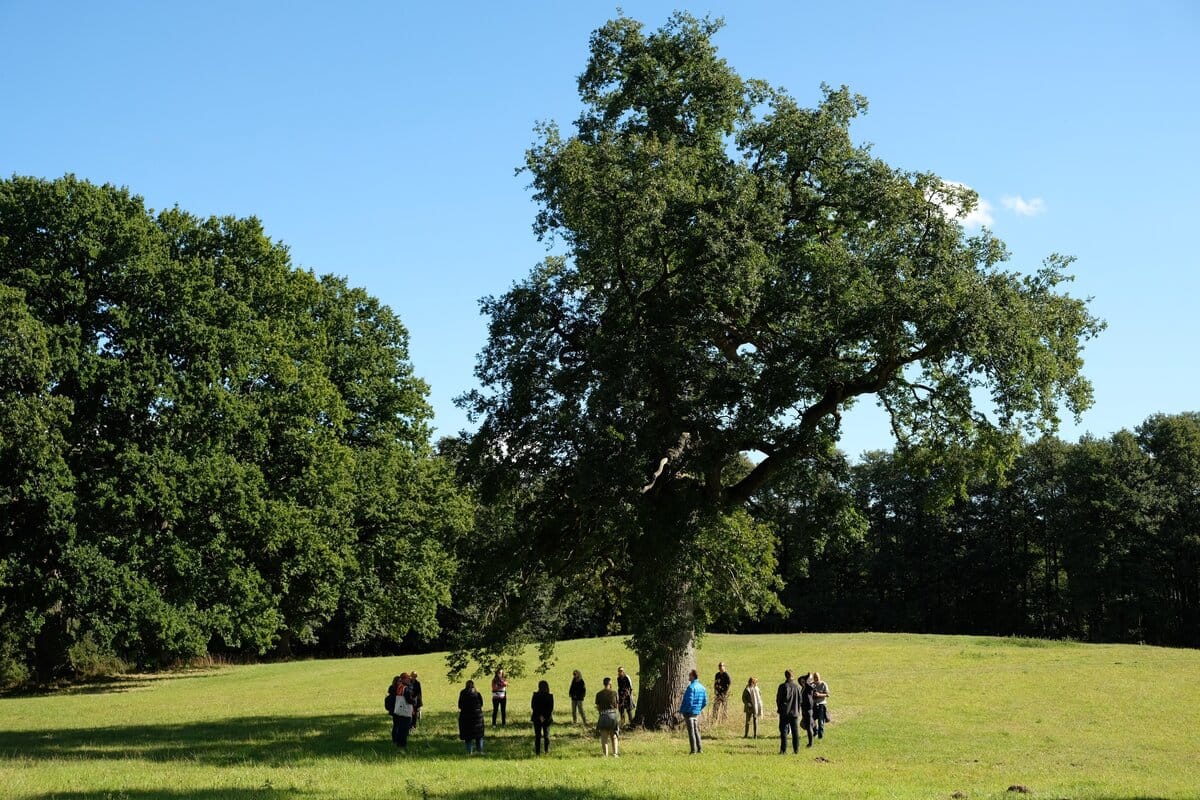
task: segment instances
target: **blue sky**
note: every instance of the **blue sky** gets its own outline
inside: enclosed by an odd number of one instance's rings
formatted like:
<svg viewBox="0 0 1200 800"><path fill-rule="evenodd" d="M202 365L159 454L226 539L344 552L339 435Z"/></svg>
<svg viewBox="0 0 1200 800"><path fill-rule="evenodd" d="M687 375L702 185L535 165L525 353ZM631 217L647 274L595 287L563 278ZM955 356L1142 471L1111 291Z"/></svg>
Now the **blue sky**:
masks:
<svg viewBox="0 0 1200 800"><path fill-rule="evenodd" d="M539 119L569 124L578 112L575 79L585 64L588 34L616 12L616 3L152 2L0 2L0 175L77 176L127 186L157 209L177 205L196 214L256 215L302 267L345 275L395 308L410 331L414 369L429 382L439 435L468 425L451 398L474 385L473 365L486 333L477 298L504 290L546 254L530 230L535 210L523 176L514 175ZM656 29L675 8L726 18L716 40L722 54L743 76L764 78L811 105L822 83L847 84L871 102L853 134L896 167L931 171L979 191L994 231L1011 247L1014 268L1034 269L1053 251L1077 256L1073 294L1094 297L1093 309L1110 327L1084 353L1097 401L1079 425L1064 419L1063 437L1134 427L1152 413L1200 410L1196 349L1200 341L1200 265L1192 235L1200 205L1200 3L1182 0L1135 2L712 2L693 4L624 1L624 12ZM847 453L892 446L882 416L865 407L845 418Z"/></svg>

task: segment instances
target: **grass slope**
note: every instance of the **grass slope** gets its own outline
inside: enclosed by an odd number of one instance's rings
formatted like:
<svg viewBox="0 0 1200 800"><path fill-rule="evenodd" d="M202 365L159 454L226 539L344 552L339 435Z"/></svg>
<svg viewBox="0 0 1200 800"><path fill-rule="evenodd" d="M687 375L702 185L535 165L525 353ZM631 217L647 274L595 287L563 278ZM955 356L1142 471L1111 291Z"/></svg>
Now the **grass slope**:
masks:
<svg viewBox="0 0 1200 800"><path fill-rule="evenodd" d="M617 638L562 643L556 666L548 676L558 704L551 757L533 758L527 699L539 676L529 675L511 682L508 728L487 730L486 756L467 759L457 738L455 704L459 686L446 683L441 655L227 667L206 672L130 679L55 695L0 698L0 796L7 799L112 800L274 800L278 798L438 798L472 800L516 797L545 800L687 798L1003 798L1012 784L1028 786L1034 797L1115 800L1200 797L1200 651L968 637L858 634L851 635L709 636L698 661L707 686L718 660L725 661L734 679L735 704L725 726L705 725L705 754L689 757L685 733L625 732L620 759L602 760L592 733L571 725L566 691L571 669L582 668L592 694L619 663L636 672L636 661ZM820 671L831 686L831 725L824 741L798 755L779 756L773 694L785 668ZM394 751L381 701L391 675L416 668L422 673L427 715L405 754ZM768 710L757 741L742 739L741 689L750 674L759 676Z"/></svg>

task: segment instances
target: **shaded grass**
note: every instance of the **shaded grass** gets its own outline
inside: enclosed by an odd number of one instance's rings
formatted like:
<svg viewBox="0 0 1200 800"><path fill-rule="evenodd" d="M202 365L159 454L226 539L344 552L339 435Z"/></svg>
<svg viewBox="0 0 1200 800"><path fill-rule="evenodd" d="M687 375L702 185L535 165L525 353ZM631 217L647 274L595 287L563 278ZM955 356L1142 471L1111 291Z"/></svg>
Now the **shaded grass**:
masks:
<svg viewBox="0 0 1200 800"><path fill-rule="evenodd" d="M787 795L839 798L1002 798L1014 783L1030 786L1036 798L1077 798L1091 800L1175 800L1200 796L1196 730L1200 730L1200 652L987 638L863 634L859 635L713 636L704 641L698 665L707 684L718 660L727 662L735 681L730 720L716 727L706 720L704 757L690 758L683 732L628 731L622 739L622 759L604 762L591 731L571 725L566 689L572 668L583 669L591 695L619 663L635 673L636 661L615 638L563 643L548 679L558 699L551 756L534 759L527 701L539 675L515 678L510 686L509 727L487 729L484 757L467 759L457 738L455 703L459 686L447 683L441 655L221 667L201 673L146 676L61 694L0 699L0 797L24 800L142 800L159 797L176 800L307 798L589 799L594 798L776 798ZM739 694L748 674L759 676L768 709L784 667L803 672L817 668L830 683L832 724L826 740L796 756L779 757L774 714L760 721L760 740L743 740ZM406 754L394 751L381 701L392 674L419 668L429 709Z"/></svg>

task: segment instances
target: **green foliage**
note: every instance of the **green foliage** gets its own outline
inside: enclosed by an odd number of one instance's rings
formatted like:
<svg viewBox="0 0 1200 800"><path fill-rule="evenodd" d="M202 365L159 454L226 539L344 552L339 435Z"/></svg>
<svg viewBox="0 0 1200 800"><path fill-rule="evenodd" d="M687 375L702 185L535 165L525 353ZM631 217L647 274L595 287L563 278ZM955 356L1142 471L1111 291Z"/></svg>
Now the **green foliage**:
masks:
<svg viewBox="0 0 1200 800"><path fill-rule="evenodd" d="M973 208L975 195L930 173L898 171L851 142L850 124L867 103L847 89L826 88L816 108L804 108L782 90L740 76L717 55L712 39L720 24L678 12L657 32L623 16L596 30L578 86L584 110L569 136L553 124L541 126L525 161L539 207L534 230L565 247L502 295L481 302L491 328L476 372L484 388L461 401L481 423L468 464L485 500L519 490L521 510L512 516L532 545L517 563L563 601L562 587L593 580L595 566L607 560L615 565L606 584L642 657L660 660L650 650L689 646L708 623L770 608L731 588L764 585L764 566L775 562L770 536L728 520L797 463L822 459L839 438L842 410L870 396L887 408L900 440L929 452L980 453L986 467L1011 463L1020 433L1053 429L1060 403L1076 413L1091 403L1090 386L1081 373L1080 346L1103 327L1082 301L1061 292L1069 259L1054 256L1033 273L1002 269L1006 248L987 231L968 237L955 216ZM527 574L516 582L496 580L498 607L529 608L521 599L542 598ZM501 641L506 633L485 615L480 638ZM716 548L706 534L721 519L731 540Z"/></svg>
<svg viewBox="0 0 1200 800"><path fill-rule="evenodd" d="M388 308L342 279L293 269L286 247L269 239L256 219L197 218L176 208L154 215L124 189L97 186L69 177L54 181L16 178L0 183L0 532L0 595L6 651L37 669L39 679L87 671L100 655L151 668L215 651L262 653L316 644L335 649L437 633L436 610L448 601L455 539L470 523L448 468L431 453L427 388L408 364L406 329Z"/></svg>

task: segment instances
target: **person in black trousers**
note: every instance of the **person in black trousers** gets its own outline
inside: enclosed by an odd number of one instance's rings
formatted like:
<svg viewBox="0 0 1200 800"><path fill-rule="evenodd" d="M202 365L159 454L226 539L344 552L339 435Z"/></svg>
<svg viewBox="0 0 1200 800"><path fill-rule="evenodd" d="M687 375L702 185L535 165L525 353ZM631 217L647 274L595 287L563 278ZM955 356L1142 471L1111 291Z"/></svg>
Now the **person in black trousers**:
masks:
<svg viewBox="0 0 1200 800"><path fill-rule="evenodd" d="M552 723L552 719L554 708L554 698L549 689L548 681L542 680L538 682L538 691L532 695L531 706L535 743L535 754L540 755L544 745L544 753L549 754L550 749L549 728Z"/></svg>
<svg viewBox="0 0 1200 800"><path fill-rule="evenodd" d="M793 752L798 753L799 747L799 738L798 721L801 711L802 690L794 680L791 670L785 670L785 681L778 687L776 699L781 741L780 754L786 754L788 735L790 730L793 746Z"/></svg>
<svg viewBox="0 0 1200 800"><path fill-rule="evenodd" d="M632 682L623 667L618 667L617 687L620 721L621 725L632 725L634 717Z"/></svg>
<svg viewBox="0 0 1200 800"><path fill-rule="evenodd" d="M586 697L586 684L579 670L573 670L573 677L569 689L569 697L571 701L572 715L572 721L574 724L577 720L577 713L583 724L587 726L586 714L584 708L584 701Z"/></svg>
<svg viewBox="0 0 1200 800"><path fill-rule="evenodd" d="M799 680L801 691L801 726L807 734L807 747L813 747L814 731L813 715L814 711L814 692L811 680L811 673L807 673Z"/></svg>

